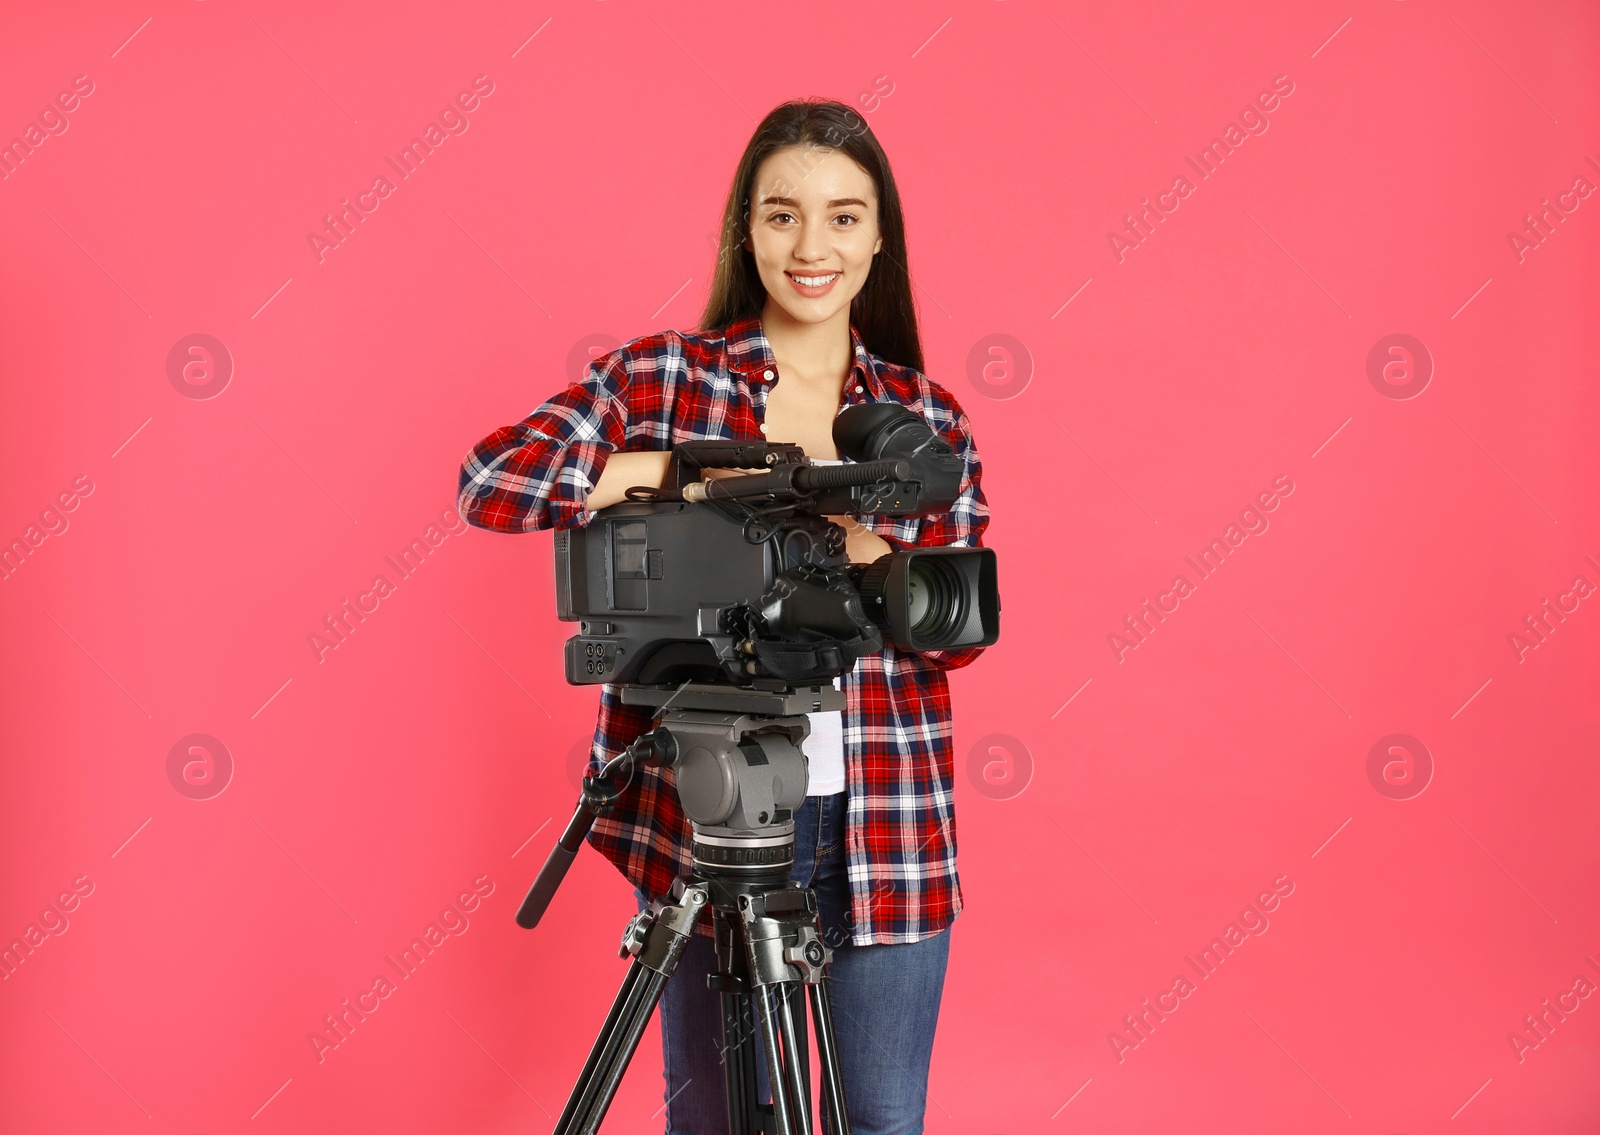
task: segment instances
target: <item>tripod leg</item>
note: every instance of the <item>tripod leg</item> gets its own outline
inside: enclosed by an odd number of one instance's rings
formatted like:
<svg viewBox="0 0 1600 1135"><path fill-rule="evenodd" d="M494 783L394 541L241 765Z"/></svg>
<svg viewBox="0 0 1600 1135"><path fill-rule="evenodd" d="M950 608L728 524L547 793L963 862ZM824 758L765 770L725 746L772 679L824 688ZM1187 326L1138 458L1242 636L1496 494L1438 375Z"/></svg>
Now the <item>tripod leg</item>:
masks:
<svg viewBox="0 0 1600 1135"><path fill-rule="evenodd" d="M627 994L613 1030L600 1036L590 1058L593 1068L575 1087L556 1129L556 1135L596 1135L659 999L668 976L646 968L636 960L629 968L637 972L636 979L626 986Z"/></svg>
<svg viewBox="0 0 1600 1135"><path fill-rule="evenodd" d="M810 1134L814 1118L812 1114L806 1036L805 1003L798 983L788 982L781 985L780 1026L783 1039L785 1058L784 1062L791 1098L799 1099L805 1122L804 1131Z"/></svg>
<svg viewBox="0 0 1600 1135"><path fill-rule="evenodd" d="M779 1135L809 1135L809 1123L798 1110L799 1104L792 1096L793 1086L787 1071L788 1060L780 1042L780 1015L787 1006L787 1000L781 989L772 985L756 986L752 993L762 1029L769 1081Z"/></svg>
<svg viewBox="0 0 1600 1135"><path fill-rule="evenodd" d="M674 898L659 899L630 922L623 936L622 955L634 954L623 984L558 1122L554 1135L596 1135L666 984L679 961L700 916L708 906L705 884L682 885L682 879L674 887Z"/></svg>
<svg viewBox="0 0 1600 1135"><path fill-rule="evenodd" d="M557 1133L567 1132L581 1100L578 1088L593 1082L598 1071L612 1060L610 1039L616 1035L619 1021L632 1015L632 1007L638 996L642 967L636 964L630 964L618 993L580 1074L575 1088L557 1125Z"/></svg>
<svg viewBox="0 0 1600 1135"><path fill-rule="evenodd" d="M834 1031L828 986L825 979L809 986L812 1015L816 1036L823 1091L832 1125L832 1135L850 1135L850 1124L847 1111L836 1036Z"/></svg>
<svg viewBox="0 0 1600 1135"><path fill-rule="evenodd" d="M826 966L833 952L824 945L814 893L808 888L786 886L740 895L739 906L745 931L752 985L758 999L778 1129L785 1135L810 1135L813 1119L806 1046L804 1002L799 985L811 987L824 1094L834 1127L846 1135L849 1129L837 1042L826 992Z"/></svg>
<svg viewBox="0 0 1600 1135"><path fill-rule="evenodd" d="M741 927L726 911L714 907L712 912L715 968L707 977L707 987L718 994L722 1023L720 1057L723 1065L728 1135L759 1135L771 1129L765 1118L767 1107L761 1101L759 1079L761 1059L757 1051L756 1031L758 1023L748 981L748 958Z"/></svg>
<svg viewBox="0 0 1600 1135"><path fill-rule="evenodd" d="M808 1031L805 1026L807 1017L805 992L803 983L792 983L785 988L790 1000L790 1011L797 1024L797 1050L804 1080L809 1084L809 1046Z"/></svg>
<svg viewBox="0 0 1600 1135"><path fill-rule="evenodd" d="M722 1009L723 1027L722 1055L727 1092L728 1128L731 1135L753 1135L760 1131L757 1068L753 1048L748 1039L753 1021L753 1013L748 993L725 991L719 994Z"/></svg>

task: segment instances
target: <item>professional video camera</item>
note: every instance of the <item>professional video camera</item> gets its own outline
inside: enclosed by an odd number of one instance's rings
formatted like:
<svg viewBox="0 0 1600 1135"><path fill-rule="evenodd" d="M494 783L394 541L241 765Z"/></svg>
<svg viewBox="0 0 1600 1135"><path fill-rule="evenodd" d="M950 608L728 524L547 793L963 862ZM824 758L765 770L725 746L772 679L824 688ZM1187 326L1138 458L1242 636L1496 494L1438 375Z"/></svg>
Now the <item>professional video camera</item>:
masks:
<svg viewBox="0 0 1600 1135"><path fill-rule="evenodd" d="M964 462L914 411L896 404L870 403L846 408L833 422L834 445L855 464L814 465L796 445L764 442L692 442L676 445L664 489L630 489L628 502L599 511L587 527L558 531L555 543L558 617L580 623L580 633L566 642L566 677L573 684L677 685L687 681L770 689L830 680L888 643L914 651L989 645L997 640L999 608L994 552L979 548L916 548L891 553L868 565L851 565L845 553L846 532L826 516L848 513L903 517L941 513L957 499ZM699 481L705 469L761 471Z"/></svg>
<svg viewBox="0 0 1600 1135"><path fill-rule="evenodd" d="M596 512L587 526L555 535L558 617L582 624L565 651L567 680L573 684L617 683L624 703L654 709L657 724L584 778L581 801L516 915L521 927L537 926L596 818L612 809L641 767L665 767L693 833L692 868L629 922L618 955L633 957L626 978L556 1127L557 1135L597 1132L662 992L702 917L711 916L718 966L706 984L719 993L729 1129L739 1134L812 1131L805 1000L810 1006L827 1112L840 1135L850 1132L826 975L833 951L823 943L815 893L788 878L794 855L794 815L807 796L809 713L845 709L847 695L827 683L888 642L911 651L984 646L997 641L999 606L994 552L979 548L910 548L855 566L846 555L846 533L829 515L923 516L948 510L958 496L964 462L916 413L897 404L860 404L837 415L832 438L847 464L816 465L796 445L759 442L689 442L675 446L664 488L631 488L627 501ZM765 1059L773 1102L758 1103L757 1061ZM706 470L757 470L705 481ZM759 1022L760 1051L745 1021Z"/></svg>

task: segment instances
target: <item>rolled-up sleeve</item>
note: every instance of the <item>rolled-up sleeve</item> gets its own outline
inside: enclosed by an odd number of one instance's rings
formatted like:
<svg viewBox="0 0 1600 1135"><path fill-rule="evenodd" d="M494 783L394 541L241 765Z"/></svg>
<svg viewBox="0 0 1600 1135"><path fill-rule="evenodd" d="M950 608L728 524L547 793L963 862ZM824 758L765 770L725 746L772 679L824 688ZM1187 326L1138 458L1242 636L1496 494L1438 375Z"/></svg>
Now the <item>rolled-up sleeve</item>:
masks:
<svg viewBox="0 0 1600 1135"><path fill-rule="evenodd" d="M957 497L947 512L924 517L914 547L981 547L983 533L989 523L989 510L981 485L982 468L966 414L949 394L943 391L934 403L942 402L948 407L949 421L938 430L963 459L964 469ZM942 670L952 670L968 665L981 655L983 647L955 650L918 651L916 655Z"/></svg>
<svg viewBox="0 0 1600 1135"><path fill-rule="evenodd" d="M458 484L458 510L463 519L474 526L505 532L586 526L590 516L584 503L600 476L611 453L623 447L628 424L627 397L628 374L622 353L614 352L590 363L582 379L546 402L520 422L500 428L473 446L462 461Z"/></svg>

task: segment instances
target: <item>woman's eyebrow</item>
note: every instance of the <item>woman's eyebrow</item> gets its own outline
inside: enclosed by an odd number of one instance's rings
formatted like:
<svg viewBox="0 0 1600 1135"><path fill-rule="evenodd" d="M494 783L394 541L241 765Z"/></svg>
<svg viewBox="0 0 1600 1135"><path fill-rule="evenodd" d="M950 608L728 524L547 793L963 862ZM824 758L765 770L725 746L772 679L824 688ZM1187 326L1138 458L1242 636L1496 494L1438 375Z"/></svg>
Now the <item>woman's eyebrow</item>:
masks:
<svg viewBox="0 0 1600 1135"><path fill-rule="evenodd" d="M785 196L768 196L761 199L760 204L780 204L798 208L799 202L792 198ZM830 208L848 205L855 205L867 208L867 202L858 198L840 198L828 201L826 207Z"/></svg>

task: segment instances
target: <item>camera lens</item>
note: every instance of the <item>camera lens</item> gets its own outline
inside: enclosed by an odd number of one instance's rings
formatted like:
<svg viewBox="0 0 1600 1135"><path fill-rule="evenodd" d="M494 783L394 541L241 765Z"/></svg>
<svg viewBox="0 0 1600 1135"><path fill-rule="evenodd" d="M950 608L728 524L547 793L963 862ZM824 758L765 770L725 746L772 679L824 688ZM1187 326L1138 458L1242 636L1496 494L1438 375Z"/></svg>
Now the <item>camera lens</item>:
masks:
<svg viewBox="0 0 1600 1135"><path fill-rule="evenodd" d="M908 619L912 633L919 639L934 645L942 643L951 632L960 626L963 620L959 619L963 592L959 576L948 562L932 558L917 558L910 566L907 576Z"/></svg>
<svg viewBox="0 0 1600 1135"><path fill-rule="evenodd" d="M885 640L897 648L916 651L943 650L989 645L998 638L998 603L993 568L994 552L980 548L937 547L911 549L888 553L870 564L854 564L847 570L867 615L886 633Z"/></svg>

